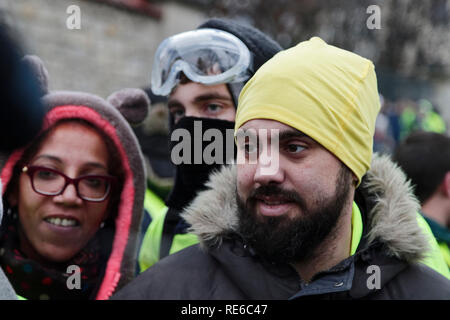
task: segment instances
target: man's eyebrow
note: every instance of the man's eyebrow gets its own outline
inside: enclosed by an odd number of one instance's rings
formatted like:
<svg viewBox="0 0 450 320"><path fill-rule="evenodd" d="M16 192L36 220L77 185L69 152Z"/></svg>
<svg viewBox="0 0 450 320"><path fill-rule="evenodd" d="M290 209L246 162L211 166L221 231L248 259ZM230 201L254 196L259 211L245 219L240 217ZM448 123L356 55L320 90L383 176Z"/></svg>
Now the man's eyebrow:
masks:
<svg viewBox="0 0 450 320"><path fill-rule="evenodd" d="M210 100L215 100L213 99L220 100L224 100L232 102L233 101L231 97L217 93L205 93L207 94L200 95L194 98L192 102L195 103L199 103ZM168 104L168 108L181 107L179 106L183 107L182 103L176 99L169 99Z"/></svg>
<svg viewBox="0 0 450 320"><path fill-rule="evenodd" d="M182 106L182 104L176 99L174 99L170 100L170 98L167 104L168 108L170 109L170 108Z"/></svg>
<svg viewBox="0 0 450 320"><path fill-rule="evenodd" d="M232 101L231 97L217 93L205 93L207 94L200 95L196 97L195 98L193 101L195 103L204 102L204 101L217 99L222 100Z"/></svg>
<svg viewBox="0 0 450 320"><path fill-rule="evenodd" d="M278 130L278 136L279 140L285 140L293 138L307 138L313 140L307 135L299 131L295 130L285 130L273 129L269 129L268 132L269 136L271 136L274 130L276 133ZM253 137L258 136L259 138L259 130L255 129L251 129L245 130L243 128L242 134L244 134L247 136L251 136Z"/></svg>
<svg viewBox="0 0 450 320"><path fill-rule="evenodd" d="M279 132L279 140L286 140L294 138L307 138L313 140L307 135L297 130L284 130Z"/></svg>

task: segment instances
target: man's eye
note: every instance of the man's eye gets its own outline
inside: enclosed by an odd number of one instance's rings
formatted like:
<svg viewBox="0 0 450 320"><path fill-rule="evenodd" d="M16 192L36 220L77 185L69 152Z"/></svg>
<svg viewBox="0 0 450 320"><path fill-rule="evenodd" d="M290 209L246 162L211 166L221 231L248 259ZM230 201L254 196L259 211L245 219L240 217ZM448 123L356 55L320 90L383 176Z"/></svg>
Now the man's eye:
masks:
<svg viewBox="0 0 450 320"><path fill-rule="evenodd" d="M214 112L214 113L218 112L222 109L224 108L221 105L213 103L211 103L207 105L207 110L210 112Z"/></svg>
<svg viewBox="0 0 450 320"><path fill-rule="evenodd" d="M304 150L305 148L303 146L296 144L288 144L286 148L289 153L298 153Z"/></svg>
<svg viewBox="0 0 450 320"><path fill-rule="evenodd" d="M245 152L249 154L252 153L257 152L257 148L258 149L256 144L245 144L244 147Z"/></svg>
<svg viewBox="0 0 450 320"><path fill-rule="evenodd" d="M182 109L171 109L170 112L172 115L175 121L179 120L180 118L184 117L185 113L186 112Z"/></svg>
<svg viewBox="0 0 450 320"><path fill-rule="evenodd" d="M182 116L184 115L184 111L182 110L177 110L172 113L174 116L179 116L177 117Z"/></svg>

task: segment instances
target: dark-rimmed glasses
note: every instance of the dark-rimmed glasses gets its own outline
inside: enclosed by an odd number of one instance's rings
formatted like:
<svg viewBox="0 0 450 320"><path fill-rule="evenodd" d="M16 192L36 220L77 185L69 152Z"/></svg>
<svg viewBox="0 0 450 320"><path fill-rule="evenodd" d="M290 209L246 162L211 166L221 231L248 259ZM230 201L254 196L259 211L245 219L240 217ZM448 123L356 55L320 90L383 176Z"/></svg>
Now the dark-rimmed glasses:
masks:
<svg viewBox="0 0 450 320"><path fill-rule="evenodd" d="M34 191L40 195L51 196L61 195L69 184L74 184L78 197L84 200L94 202L100 202L105 200L109 194L112 186L115 182L116 178L112 176L100 175L86 175L73 179L58 171L50 168L30 165L32 166L24 166L21 171L25 173L30 177L31 184Z"/></svg>

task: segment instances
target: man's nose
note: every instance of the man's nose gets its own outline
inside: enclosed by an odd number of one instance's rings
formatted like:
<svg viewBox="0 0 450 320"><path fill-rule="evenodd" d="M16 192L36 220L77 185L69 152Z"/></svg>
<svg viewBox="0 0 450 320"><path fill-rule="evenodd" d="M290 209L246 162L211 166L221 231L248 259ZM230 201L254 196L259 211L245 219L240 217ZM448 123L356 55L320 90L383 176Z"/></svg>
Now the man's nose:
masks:
<svg viewBox="0 0 450 320"><path fill-rule="evenodd" d="M279 184L283 182L285 178L285 173L283 169L280 164L278 156L272 155L268 155L267 152L262 152L258 157L254 178L254 181L263 185L271 183L275 183Z"/></svg>
<svg viewBox="0 0 450 320"><path fill-rule="evenodd" d="M202 115L200 111L195 108L189 108L185 111L185 115L183 116L190 117L198 117L196 118L202 117Z"/></svg>

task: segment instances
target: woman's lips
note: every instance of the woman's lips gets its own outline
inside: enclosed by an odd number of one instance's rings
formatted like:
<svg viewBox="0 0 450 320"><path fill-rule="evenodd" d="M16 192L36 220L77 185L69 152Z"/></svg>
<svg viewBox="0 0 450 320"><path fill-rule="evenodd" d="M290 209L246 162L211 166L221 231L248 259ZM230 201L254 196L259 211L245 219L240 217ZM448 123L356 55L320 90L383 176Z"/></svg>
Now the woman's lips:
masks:
<svg viewBox="0 0 450 320"><path fill-rule="evenodd" d="M52 226L50 227L57 228L62 228L66 229L71 228L75 228L80 226L80 222L77 218L73 216L63 215L49 215L42 220L48 224Z"/></svg>
<svg viewBox="0 0 450 320"><path fill-rule="evenodd" d="M79 241L81 235L83 230L79 223L75 223L69 219L64 220L59 217L60 221L56 220L56 218L46 218L41 225L40 231L44 234L47 241L51 242L55 245L66 245L71 242L75 241Z"/></svg>
<svg viewBox="0 0 450 320"><path fill-rule="evenodd" d="M74 219L68 218L62 218L52 217L50 218L46 218L45 221L52 224L57 226L68 227L74 227L78 225L79 225L78 221Z"/></svg>

